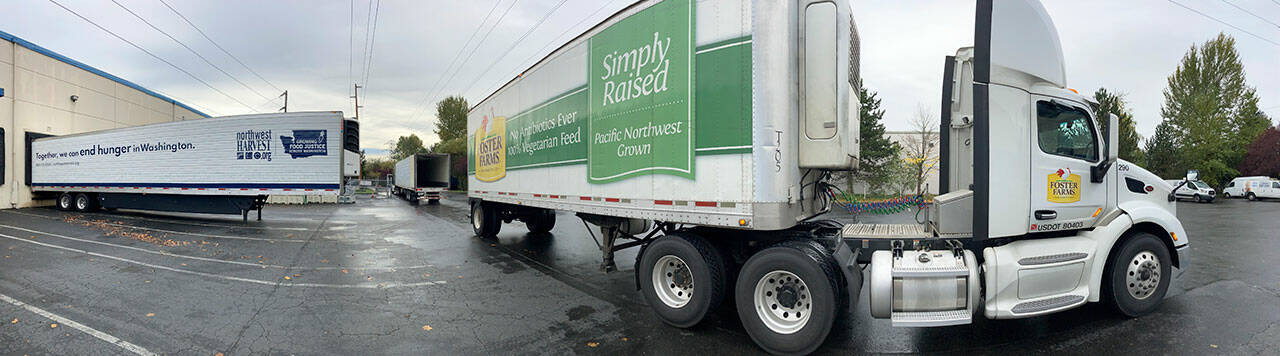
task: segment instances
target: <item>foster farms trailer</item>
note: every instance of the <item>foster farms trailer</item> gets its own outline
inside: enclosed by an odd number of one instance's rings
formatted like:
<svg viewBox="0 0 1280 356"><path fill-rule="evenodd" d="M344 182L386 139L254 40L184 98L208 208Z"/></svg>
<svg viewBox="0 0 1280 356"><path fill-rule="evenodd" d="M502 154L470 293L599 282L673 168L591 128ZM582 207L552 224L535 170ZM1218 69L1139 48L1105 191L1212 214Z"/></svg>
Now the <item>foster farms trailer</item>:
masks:
<svg viewBox="0 0 1280 356"><path fill-rule="evenodd" d="M604 270L613 270L613 251L640 247L634 271L638 289L660 320L675 327L693 327L730 297L745 330L760 347L775 354L805 354L820 346L843 309L856 307L866 279L870 314L902 327L934 327L972 323L976 315L992 319L1030 318L1102 301L1129 318L1150 313L1160 305L1174 276L1188 268L1189 237L1176 217L1171 186L1139 166L1118 159L1117 117L1098 117L1094 102L1068 88L1061 42L1048 12L1035 0L977 0L975 6L974 45L945 58L941 81L939 196L919 210L928 217L920 224L844 224L819 217L836 206L856 213L830 181L834 172L858 169L858 34L847 1L811 0L639 0L558 49L472 108L469 116L468 187L474 233L484 238L497 236L504 222L523 221L532 234L547 233L560 209L600 227ZM1098 128L1108 119L1109 133Z"/></svg>
<svg viewBox="0 0 1280 356"><path fill-rule="evenodd" d="M57 206L65 210L89 211L97 209L132 209L221 214L241 214L246 220L250 211L257 210L259 215L268 195L339 195L343 175L344 139L356 139L354 132L344 136L344 119L341 112L303 112L299 113L246 115L156 124L37 139L31 143L30 185L33 192L56 198Z"/></svg>

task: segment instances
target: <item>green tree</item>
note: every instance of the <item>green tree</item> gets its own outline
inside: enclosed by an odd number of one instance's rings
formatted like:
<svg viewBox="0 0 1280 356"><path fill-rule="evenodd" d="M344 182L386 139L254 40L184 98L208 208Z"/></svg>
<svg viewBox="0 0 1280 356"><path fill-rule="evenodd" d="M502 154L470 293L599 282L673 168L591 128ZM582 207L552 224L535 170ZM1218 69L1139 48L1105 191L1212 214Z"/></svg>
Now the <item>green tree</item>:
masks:
<svg viewBox="0 0 1280 356"><path fill-rule="evenodd" d="M884 191L896 177L897 170L902 163L900 156L901 147L886 136L886 129L882 122L885 112L881 107L881 102L876 93L860 85L859 90L859 98L861 105L859 114L860 136L860 151L859 168L846 177L851 176L847 183L852 194L852 184L855 179L867 183L869 193Z"/></svg>
<svg viewBox="0 0 1280 356"><path fill-rule="evenodd" d="M424 146L423 141L415 134L411 134L408 136L400 136L391 146L390 150L391 156L391 160L397 161L415 154L429 152Z"/></svg>
<svg viewBox="0 0 1280 356"><path fill-rule="evenodd" d="M460 138L465 140L467 125L467 117L469 109L469 105L465 98L458 96L451 96L438 102L436 107L437 111L436 116L438 120L436 124L435 134L439 137L441 143Z"/></svg>
<svg viewBox="0 0 1280 356"><path fill-rule="evenodd" d="M1172 125L1165 121L1158 125L1152 137L1145 142L1145 167L1158 176L1171 179L1184 176L1186 172L1186 167L1181 160L1179 137Z"/></svg>
<svg viewBox="0 0 1280 356"><path fill-rule="evenodd" d="M1198 47L1193 45L1176 70L1168 79L1168 87L1163 91L1165 100L1161 113L1175 139L1175 151L1186 169L1197 169L1201 174L1201 179L1214 186L1220 186L1240 173L1235 169L1244 158L1246 147L1265 129L1271 125L1270 120L1259 108L1255 89L1247 84L1243 67L1233 38L1223 33Z"/></svg>
<svg viewBox="0 0 1280 356"><path fill-rule="evenodd" d="M1143 152L1140 142L1143 138L1136 132L1136 124L1123 94L1110 92L1104 88L1099 88L1094 94L1094 98L1098 103L1096 110L1098 120L1103 132L1108 132L1109 119L1108 114L1114 114L1118 117L1119 129L1119 158L1130 162L1139 163L1144 162Z"/></svg>

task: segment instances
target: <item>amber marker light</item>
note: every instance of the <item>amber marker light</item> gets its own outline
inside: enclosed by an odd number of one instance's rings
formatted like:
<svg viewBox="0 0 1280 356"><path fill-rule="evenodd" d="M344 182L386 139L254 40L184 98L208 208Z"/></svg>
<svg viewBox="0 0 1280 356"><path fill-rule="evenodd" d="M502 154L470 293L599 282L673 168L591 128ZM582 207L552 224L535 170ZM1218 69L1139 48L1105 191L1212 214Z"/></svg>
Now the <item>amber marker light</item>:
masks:
<svg viewBox="0 0 1280 356"><path fill-rule="evenodd" d="M1174 241L1177 241L1178 239L1175 232L1170 232L1171 236Z"/></svg>
<svg viewBox="0 0 1280 356"><path fill-rule="evenodd" d="M1100 213L1102 210L1102 208L1099 208L1095 210L1095 211L1092 215L1092 217L1097 217Z"/></svg>

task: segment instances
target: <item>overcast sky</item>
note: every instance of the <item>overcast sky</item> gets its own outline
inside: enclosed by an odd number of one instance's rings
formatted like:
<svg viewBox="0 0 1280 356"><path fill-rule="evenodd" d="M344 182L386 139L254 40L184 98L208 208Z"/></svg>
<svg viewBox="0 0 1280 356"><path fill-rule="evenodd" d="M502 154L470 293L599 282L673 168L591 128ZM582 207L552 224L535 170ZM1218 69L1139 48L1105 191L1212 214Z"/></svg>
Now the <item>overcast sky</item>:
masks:
<svg viewBox="0 0 1280 356"><path fill-rule="evenodd" d="M352 116L351 85L361 82L362 147L381 150L397 136L414 133L433 144L434 103L446 95L463 94L473 104L549 51L623 7L633 0L482 0L454 1L360 0L352 1L164 0L274 86L289 91L289 111L341 110ZM1159 122L1165 82L1188 49L1223 32L1235 37L1250 85L1256 88L1263 108L1275 122L1280 115L1280 43L1280 2L1273 0L1173 0L1254 34L1249 34L1194 13L1168 0L1103 1L1045 0L1045 5L1055 22L1065 50L1068 86L1089 94L1101 86L1127 95L1143 137L1149 136ZM252 89L244 87L108 0L55 0L74 11L184 69L241 102L229 98L80 19L47 0L8 0L0 19L0 29L169 96L214 116L274 111L282 105L277 91L219 50L157 0L115 0L194 49ZM902 131L921 104L937 115L943 57L972 42L974 4L970 1L854 1L852 6L862 39L862 76L866 85L883 97L887 128ZM366 82L362 75L369 43L373 46ZM376 12L376 31L365 31ZM471 46L463 46L475 32Z"/></svg>

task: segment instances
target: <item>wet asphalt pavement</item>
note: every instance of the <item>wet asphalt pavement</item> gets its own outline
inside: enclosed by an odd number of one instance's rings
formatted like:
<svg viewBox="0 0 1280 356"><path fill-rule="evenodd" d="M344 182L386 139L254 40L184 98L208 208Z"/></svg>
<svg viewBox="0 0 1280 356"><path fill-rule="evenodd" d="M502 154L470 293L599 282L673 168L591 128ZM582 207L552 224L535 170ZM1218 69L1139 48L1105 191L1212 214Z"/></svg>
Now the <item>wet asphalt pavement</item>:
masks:
<svg viewBox="0 0 1280 356"><path fill-rule="evenodd" d="M269 206L262 222L241 223L239 217L131 212L77 214L43 208L0 211L0 354L215 354L759 354L728 302L705 322L689 330L665 326L651 313L634 286L635 249L617 253L619 272L599 272L599 252L580 220L562 212L551 235L527 235L522 223L506 224L496 240L472 237L464 196L454 194L440 205L411 206L402 200L361 198L351 205ZM1273 354L1280 349L1280 271L1275 265L1280 247L1280 203L1230 200L1208 204L1180 203L1178 214L1191 237L1191 268L1174 284L1163 306L1154 315L1128 320L1095 303L1054 315L1018 320L976 320L972 325L938 328L892 328L887 320L870 319L865 300L836 327L819 354L922 352L982 353L1163 354Z"/></svg>

